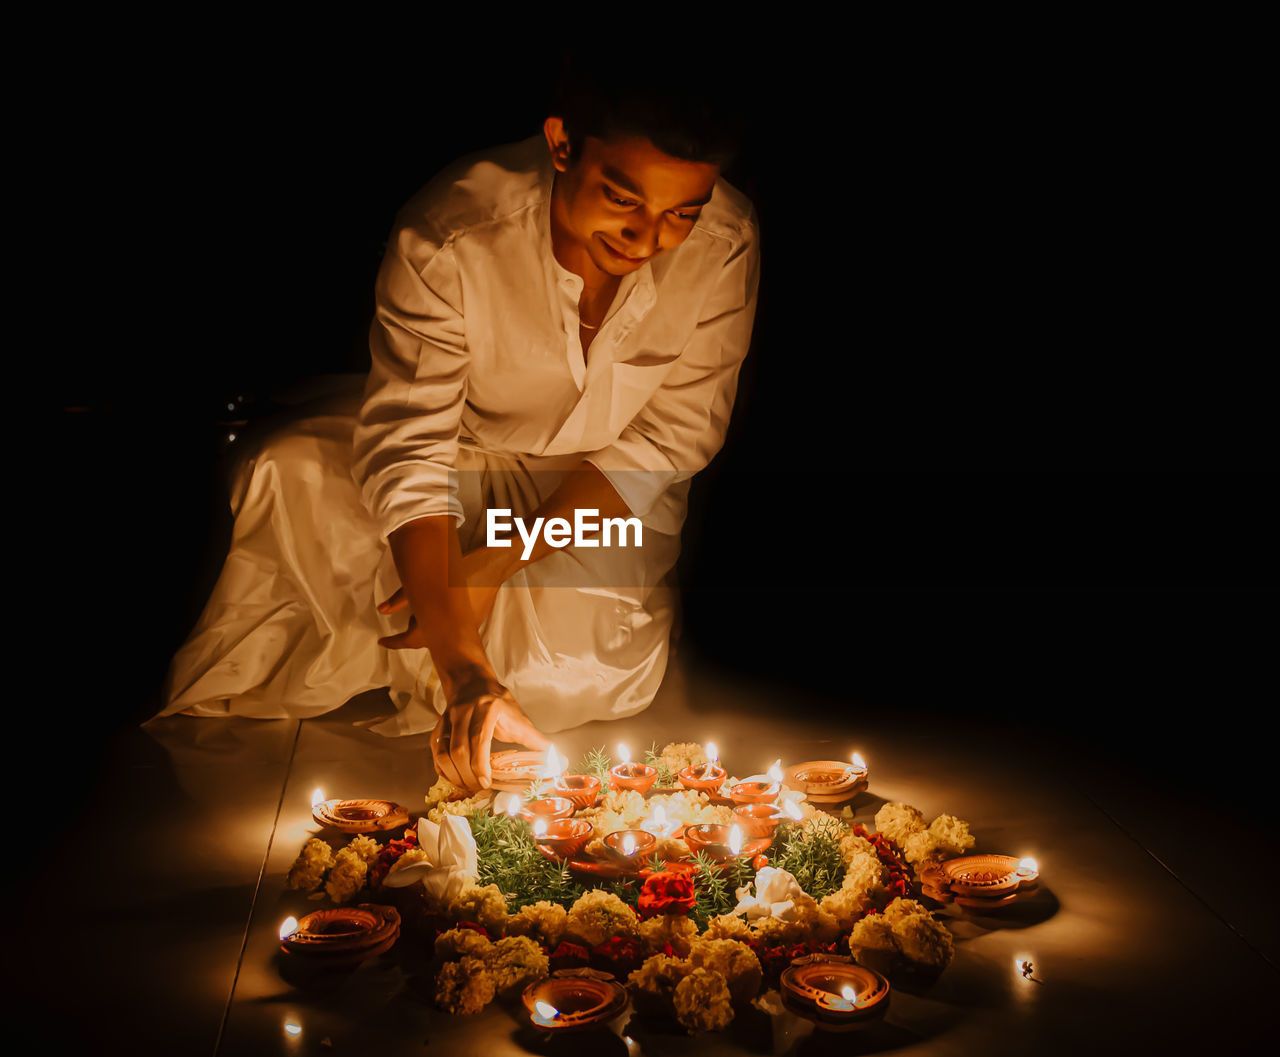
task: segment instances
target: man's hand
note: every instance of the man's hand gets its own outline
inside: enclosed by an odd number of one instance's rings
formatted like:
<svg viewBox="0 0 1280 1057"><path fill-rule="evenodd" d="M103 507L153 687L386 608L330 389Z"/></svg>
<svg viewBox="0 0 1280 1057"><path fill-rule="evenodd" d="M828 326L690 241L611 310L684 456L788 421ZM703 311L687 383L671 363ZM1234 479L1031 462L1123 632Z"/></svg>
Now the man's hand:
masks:
<svg viewBox="0 0 1280 1057"><path fill-rule="evenodd" d="M462 557L462 570L467 582L468 601L475 615L477 628L484 623L492 611L500 584L500 574L496 572L492 552L485 548L481 548ZM379 644L389 648L420 648L427 645L416 632L416 619L410 614L409 628L403 633L379 639ZM377 607L378 612L385 615L400 612L407 609L410 603L402 586Z"/></svg>
<svg viewBox="0 0 1280 1057"><path fill-rule="evenodd" d="M490 787L492 780L490 761L492 739L518 744L533 750L544 750L551 742L534 727L509 691L492 679L479 678L459 689L431 735L431 748L436 771L454 785L469 791Z"/></svg>

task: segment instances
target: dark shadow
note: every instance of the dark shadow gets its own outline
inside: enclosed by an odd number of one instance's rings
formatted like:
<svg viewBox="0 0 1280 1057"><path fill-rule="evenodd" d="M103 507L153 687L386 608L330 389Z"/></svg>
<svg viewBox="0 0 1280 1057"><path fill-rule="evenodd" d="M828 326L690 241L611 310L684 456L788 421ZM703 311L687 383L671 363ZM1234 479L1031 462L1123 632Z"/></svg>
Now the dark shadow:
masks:
<svg viewBox="0 0 1280 1057"><path fill-rule="evenodd" d="M606 1027L591 1028L571 1033L554 1033L538 1030L525 1023L512 1034L513 1040L530 1052L556 1057L627 1057L630 1049L621 1038Z"/></svg>
<svg viewBox="0 0 1280 1057"><path fill-rule="evenodd" d="M986 913L965 911L953 906L947 908L948 913L955 915L955 921L966 921L985 931L994 931L1000 929L1022 929L1043 923L1053 917L1061 907L1059 901L1050 890L1042 886L1037 891L1035 896L1022 902L1012 904L1001 910ZM926 898L926 904L933 908L944 906Z"/></svg>

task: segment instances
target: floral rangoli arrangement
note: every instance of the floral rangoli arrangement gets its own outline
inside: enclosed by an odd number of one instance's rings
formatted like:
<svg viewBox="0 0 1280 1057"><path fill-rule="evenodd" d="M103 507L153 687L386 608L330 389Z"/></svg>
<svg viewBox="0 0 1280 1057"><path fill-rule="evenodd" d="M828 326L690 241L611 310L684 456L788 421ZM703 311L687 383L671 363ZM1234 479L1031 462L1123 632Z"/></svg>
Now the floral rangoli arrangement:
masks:
<svg viewBox="0 0 1280 1057"><path fill-rule="evenodd" d="M539 838L547 824L537 811L564 813L546 782L534 782L527 793L466 794L440 778L428 793L423 816L399 832L308 840L288 874L287 886L339 906L358 902L394 905L405 924L401 942L430 943L438 960L434 1002L454 1015L476 1013L495 1000L513 999L560 970L607 972L626 987L638 1015L673 1018L690 1031L723 1030L747 1002L775 1012L780 977L798 958L842 955L891 979L937 976L955 954L952 934L924 903L918 877L969 851L976 842L965 821L946 813L929 821L912 805L888 802L878 810L871 829L856 824L847 805L839 817L818 808L772 775L755 777L778 807L766 850L749 855L718 844L713 833L753 821L735 810L740 780L726 776L719 788L679 788L677 776L718 774L716 761L696 742L651 749L642 768L659 772L648 795L622 785L604 750L589 753L580 770L602 782L595 804L573 810L571 818L591 823L591 836L573 855L558 856ZM655 837L632 859L604 840L612 833ZM696 845L684 836L695 827L713 834L713 843Z"/></svg>

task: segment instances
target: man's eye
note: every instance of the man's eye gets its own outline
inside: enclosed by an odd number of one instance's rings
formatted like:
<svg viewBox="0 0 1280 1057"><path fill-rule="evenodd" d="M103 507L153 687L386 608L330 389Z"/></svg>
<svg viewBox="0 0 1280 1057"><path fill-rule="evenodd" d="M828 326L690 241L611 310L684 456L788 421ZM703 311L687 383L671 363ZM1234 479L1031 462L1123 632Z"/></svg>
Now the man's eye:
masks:
<svg viewBox="0 0 1280 1057"><path fill-rule="evenodd" d="M606 188L605 193L608 199L616 205L629 207L638 204L632 200L621 198Z"/></svg>
<svg viewBox="0 0 1280 1057"><path fill-rule="evenodd" d="M696 222L699 217L700 213L688 213L676 212L674 216L683 221Z"/></svg>

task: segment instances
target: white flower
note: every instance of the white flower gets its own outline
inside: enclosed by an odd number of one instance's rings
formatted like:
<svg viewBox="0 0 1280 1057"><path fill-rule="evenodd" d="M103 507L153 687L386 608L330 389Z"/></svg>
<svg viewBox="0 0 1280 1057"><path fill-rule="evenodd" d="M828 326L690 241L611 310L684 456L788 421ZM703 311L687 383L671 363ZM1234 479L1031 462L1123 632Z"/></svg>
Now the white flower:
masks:
<svg viewBox="0 0 1280 1057"><path fill-rule="evenodd" d="M755 879L755 896L750 893L750 885L739 888L735 893L740 902L733 912L749 919L772 917L787 921L796 919L796 900L808 898L794 876L782 869L773 867L763 867L757 873Z"/></svg>
<svg viewBox="0 0 1280 1057"><path fill-rule="evenodd" d="M446 903L456 897L464 886L477 880L478 874L476 845L467 818L447 814L439 825L424 816L418 822L418 844L428 858L406 864L401 859L389 870L383 882L386 887L406 887L420 881L429 896L439 903Z"/></svg>

